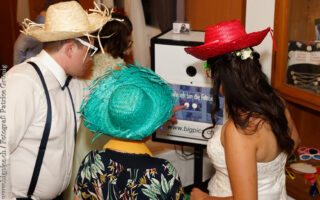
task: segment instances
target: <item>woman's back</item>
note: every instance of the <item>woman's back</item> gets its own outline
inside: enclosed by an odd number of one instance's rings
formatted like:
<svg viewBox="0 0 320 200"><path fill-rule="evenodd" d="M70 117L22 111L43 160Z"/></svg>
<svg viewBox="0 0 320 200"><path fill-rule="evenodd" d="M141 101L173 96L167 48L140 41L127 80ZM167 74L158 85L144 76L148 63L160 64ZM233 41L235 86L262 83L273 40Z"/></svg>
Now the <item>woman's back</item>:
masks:
<svg viewBox="0 0 320 200"><path fill-rule="evenodd" d="M255 119L253 120L249 120L249 127L244 130L235 127L235 124L230 120L226 123L223 129L221 140L222 145L225 146L226 139L225 135L226 129L230 130L231 134L240 134L239 136L244 138L248 145L254 145L256 148L256 162L269 162L274 160L281 152L276 137L272 131L270 126L267 122L263 122L262 119Z"/></svg>
<svg viewBox="0 0 320 200"><path fill-rule="evenodd" d="M257 183L258 199L279 200L286 199L285 180L284 168L286 162L287 154L284 152L279 153L276 138L269 136L273 134L267 124L262 124L259 130L255 133L251 135L244 135L243 133L235 132L230 134L243 134L239 137L248 137L248 145L252 145L251 142L259 145L256 151ZM216 170L216 174L214 175L209 183L208 189L211 196L217 196L221 197L232 196L232 192L230 182L226 161L226 152L241 156L245 152L232 152L233 150L224 149L228 141L225 136L226 130L231 128L225 126L235 126L230 120L223 128L221 132L216 132L208 142L207 150L209 155ZM239 163L240 168L241 163Z"/></svg>
<svg viewBox="0 0 320 200"><path fill-rule="evenodd" d="M149 199L178 199L184 199L183 191L178 174L174 167L167 161L162 159L152 157L147 154L138 154L122 153L106 149L107 150L96 151L92 151L86 156L81 165L78 174L75 184L75 191L77 196L82 199L86 199L91 197L99 199Z"/></svg>

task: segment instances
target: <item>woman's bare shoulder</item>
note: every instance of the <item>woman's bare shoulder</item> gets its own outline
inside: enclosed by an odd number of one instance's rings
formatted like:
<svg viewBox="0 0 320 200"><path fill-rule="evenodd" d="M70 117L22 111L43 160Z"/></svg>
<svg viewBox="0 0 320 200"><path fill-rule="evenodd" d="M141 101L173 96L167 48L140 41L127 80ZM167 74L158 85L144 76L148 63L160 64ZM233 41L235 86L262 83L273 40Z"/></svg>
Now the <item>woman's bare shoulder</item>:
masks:
<svg viewBox="0 0 320 200"><path fill-rule="evenodd" d="M250 133L252 132L247 129L242 129L235 124L233 120L228 120L225 124L222 130L221 143L222 141L223 146L225 146L226 142L237 144L243 144L254 145L254 147L257 143L257 138L258 138L256 134L252 134Z"/></svg>

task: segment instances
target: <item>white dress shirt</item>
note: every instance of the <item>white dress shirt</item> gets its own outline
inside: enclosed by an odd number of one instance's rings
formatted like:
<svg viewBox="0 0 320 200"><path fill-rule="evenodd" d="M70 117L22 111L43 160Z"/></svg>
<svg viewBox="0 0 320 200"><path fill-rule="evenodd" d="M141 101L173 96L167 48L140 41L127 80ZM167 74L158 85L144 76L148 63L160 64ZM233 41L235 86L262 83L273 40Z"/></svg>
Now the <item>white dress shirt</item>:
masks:
<svg viewBox="0 0 320 200"><path fill-rule="evenodd" d="M46 98L42 84L38 75L32 66L25 62L11 68L7 74L7 102L8 114L7 116L8 128L7 132L9 140L10 161L9 172L10 176L12 197L26 197L30 183L36 160L41 139L43 134L47 113L47 107ZM67 187L70 181L74 149L74 129L75 125L72 104L67 89L62 90L61 88L64 84L67 76L61 67L46 51L42 50L36 57L29 59L37 64L43 75L49 92L52 109L52 121L50 133L39 177L33 196L34 199L53 199L63 192ZM72 79L69 85L72 95L77 117L77 127L79 127L80 121L80 114L78 113L81 103L87 92L85 82L77 79Z"/></svg>

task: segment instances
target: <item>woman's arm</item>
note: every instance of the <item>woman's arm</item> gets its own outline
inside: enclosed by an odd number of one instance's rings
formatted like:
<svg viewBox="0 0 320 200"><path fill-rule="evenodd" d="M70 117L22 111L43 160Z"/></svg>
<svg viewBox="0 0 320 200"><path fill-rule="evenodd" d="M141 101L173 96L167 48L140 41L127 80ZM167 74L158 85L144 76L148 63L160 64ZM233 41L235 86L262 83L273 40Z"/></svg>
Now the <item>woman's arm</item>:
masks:
<svg viewBox="0 0 320 200"><path fill-rule="evenodd" d="M209 196L208 194L197 188L193 188L191 192L190 200L233 200L233 197L217 197Z"/></svg>
<svg viewBox="0 0 320 200"><path fill-rule="evenodd" d="M235 126L234 121L229 121L226 125L226 127L221 139L224 146L225 151L226 163L228 171L231 187L234 199L239 200L258 200L257 171L257 161L256 157L258 146L258 142L259 136L256 134L250 134L240 133Z"/></svg>
<svg viewBox="0 0 320 200"><path fill-rule="evenodd" d="M284 99L280 97L283 102L285 106L285 113L286 119L287 117L289 132L290 130L289 134L294 141L294 147L292 151L292 153L294 152L299 145L301 141L297 130L295 126L295 124L292 118L286 102L285 99Z"/></svg>
<svg viewBox="0 0 320 200"><path fill-rule="evenodd" d="M299 145L301 141L297 130L290 114L289 110L286 107L285 114L287 118L288 124L288 126L290 131L290 135L291 137L294 141L294 148L292 152L294 152Z"/></svg>

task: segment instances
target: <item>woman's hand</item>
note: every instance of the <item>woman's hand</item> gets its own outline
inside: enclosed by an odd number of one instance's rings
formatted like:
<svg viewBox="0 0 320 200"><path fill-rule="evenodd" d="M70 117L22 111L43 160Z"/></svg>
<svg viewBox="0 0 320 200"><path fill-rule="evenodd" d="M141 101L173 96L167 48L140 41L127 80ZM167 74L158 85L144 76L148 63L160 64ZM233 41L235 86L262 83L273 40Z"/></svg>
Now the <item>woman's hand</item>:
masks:
<svg viewBox="0 0 320 200"><path fill-rule="evenodd" d="M209 195L198 188L193 188L191 192L190 199L191 200L205 200Z"/></svg>
<svg viewBox="0 0 320 200"><path fill-rule="evenodd" d="M177 120L175 115L175 111L176 112L180 110L185 108L185 106L183 105L175 107L174 107L172 111L172 113L174 113L172 117L167 121L170 121L173 125L176 124L177 124Z"/></svg>

